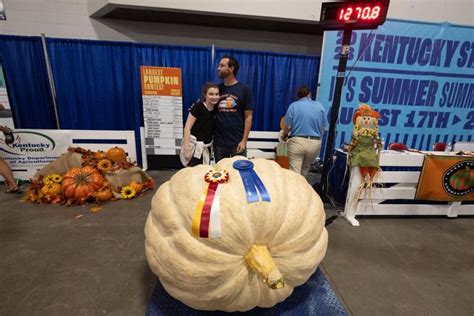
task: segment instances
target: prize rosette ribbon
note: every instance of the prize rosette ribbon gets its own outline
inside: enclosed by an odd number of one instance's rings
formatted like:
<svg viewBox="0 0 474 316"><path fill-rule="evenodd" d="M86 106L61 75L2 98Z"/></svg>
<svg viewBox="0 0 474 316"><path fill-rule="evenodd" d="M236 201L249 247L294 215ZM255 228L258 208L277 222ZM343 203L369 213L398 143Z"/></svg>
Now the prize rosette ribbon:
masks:
<svg viewBox="0 0 474 316"><path fill-rule="evenodd" d="M192 234L197 237L206 238L218 238L222 236L220 220L220 187L219 185L227 182L229 178L229 173L225 170L221 171L215 170L211 170L203 177L207 184L195 210L192 222Z"/></svg>
<svg viewBox="0 0 474 316"><path fill-rule="evenodd" d="M238 170L240 174L244 187L248 203L260 202L260 197L262 201L270 202L270 196L268 192L263 183L257 174L254 169L254 165L251 161L247 160L238 160L233 163L234 169Z"/></svg>

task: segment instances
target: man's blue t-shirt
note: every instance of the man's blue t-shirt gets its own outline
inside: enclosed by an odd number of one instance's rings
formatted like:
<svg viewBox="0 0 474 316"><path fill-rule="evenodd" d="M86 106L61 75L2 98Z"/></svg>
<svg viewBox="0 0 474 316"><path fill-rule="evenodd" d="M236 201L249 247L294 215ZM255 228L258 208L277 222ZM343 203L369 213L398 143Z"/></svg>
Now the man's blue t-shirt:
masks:
<svg viewBox="0 0 474 316"><path fill-rule="evenodd" d="M291 127L291 136L311 136L322 137L323 131L328 129L328 123L325 111L323 105L319 102L311 100L308 96L290 104L290 105L285 116L285 122L287 126Z"/></svg>
<svg viewBox="0 0 474 316"><path fill-rule="evenodd" d="M249 87L240 82L238 82L231 86L227 86L222 83L219 86L220 97L217 108L216 121L214 139L214 145L221 146L236 147L242 139L244 131L244 110L253 110L252 102L252 95Z"/></svg>

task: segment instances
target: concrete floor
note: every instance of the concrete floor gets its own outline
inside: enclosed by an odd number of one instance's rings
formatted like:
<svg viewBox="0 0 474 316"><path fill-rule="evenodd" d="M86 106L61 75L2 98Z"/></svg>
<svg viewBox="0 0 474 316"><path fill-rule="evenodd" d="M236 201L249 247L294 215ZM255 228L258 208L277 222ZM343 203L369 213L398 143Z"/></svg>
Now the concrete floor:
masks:
<svg viewBox="0 0 474 316"><path fill-rule="evenodd" d="M152 193L135 200L110 203L97 213L90 212L88 207L66 207L20 203L21 196L0 193L0 315L144 315L156 278L148 268L144 255L144 224L149 210ZM351 227L340 218L328 227L330 241L328 251L322 267L328 279L350 313L354 315L474 315L474 218L449 219L441 218L369 218L361 220L361 228ZM159 184L170 178L174 171L152 171L151 174ZM82 213L82 218L74 219Z"/></svg>

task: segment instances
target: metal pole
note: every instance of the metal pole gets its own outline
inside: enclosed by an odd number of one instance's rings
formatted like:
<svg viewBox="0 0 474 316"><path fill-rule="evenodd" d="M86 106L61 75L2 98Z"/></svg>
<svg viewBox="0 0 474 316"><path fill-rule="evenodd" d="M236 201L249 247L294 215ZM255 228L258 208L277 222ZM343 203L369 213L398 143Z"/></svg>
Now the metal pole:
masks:
<svg viewBox="0 0 474 316"><path fill-rule="evenodd" d="M41 33L42 45L44 53L45 60L47 71L49 84L52 97L53 107L55 115L56 123L56 128L59 129L61 128L57 109L56 98L56 94L53 76L50 63L46 44L45 33Z"/></svg>
<svg viewBox="0 0 474 316"><path fill-rule="evenodd" d="M335 135L341 98L342 89L344 82L347 61L349 52L352 29L350 28L344 28L343 37L336 80L330 119L330 127L329 127L323 163L323 168L321 180L321 183L315 185L315 189L318 191L323 201L328 193L328 177L329 169L332 164L332 159Z"/></svg>
<svg viewBox="0 0 474 316"><path fill-rule="evenodd" d="M213 74L215 70L214 71L215 55L215 46L216 45L212 44L211 57L211 77L209 78L213 78Z"/></svg>

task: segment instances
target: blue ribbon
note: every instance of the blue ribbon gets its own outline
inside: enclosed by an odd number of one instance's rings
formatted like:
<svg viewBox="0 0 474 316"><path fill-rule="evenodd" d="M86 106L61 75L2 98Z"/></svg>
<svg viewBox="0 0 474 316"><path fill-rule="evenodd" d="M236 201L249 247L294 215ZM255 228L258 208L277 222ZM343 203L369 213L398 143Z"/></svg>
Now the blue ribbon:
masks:
<svg viewBox="0 0 474 316"><path fill-rule="evenodd" d="M270 202L270 196L263 183L256 173L253 169L254 165L251 161L245 160L238 160L233 163L234 169L238 170L240 174L245 190L248 203L259 202L261 196L262 201Z"/></svg>

